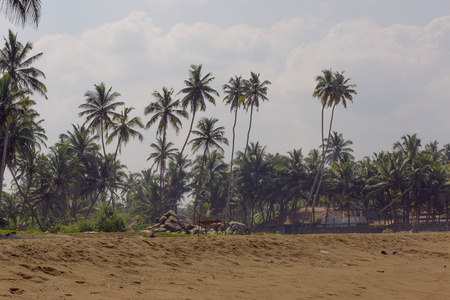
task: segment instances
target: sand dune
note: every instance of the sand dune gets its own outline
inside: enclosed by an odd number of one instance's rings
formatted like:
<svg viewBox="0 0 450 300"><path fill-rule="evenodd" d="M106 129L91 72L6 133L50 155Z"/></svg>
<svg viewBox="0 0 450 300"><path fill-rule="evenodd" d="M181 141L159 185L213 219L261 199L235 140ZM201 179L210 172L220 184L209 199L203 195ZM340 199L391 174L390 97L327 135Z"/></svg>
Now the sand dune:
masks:
<svg viewBox="0 0 450 300"><path fill-rule="evenodd" d="M160 237L150 238L137 235L101 234L61 235L30 235L20 234L0 241L0 296L8 298L29 299L267 299L348 299L352 298L373 299L450 299L450 233L397 233L393 234L303 235L277 236L273 235L247 236L169 238Z"/></svg>

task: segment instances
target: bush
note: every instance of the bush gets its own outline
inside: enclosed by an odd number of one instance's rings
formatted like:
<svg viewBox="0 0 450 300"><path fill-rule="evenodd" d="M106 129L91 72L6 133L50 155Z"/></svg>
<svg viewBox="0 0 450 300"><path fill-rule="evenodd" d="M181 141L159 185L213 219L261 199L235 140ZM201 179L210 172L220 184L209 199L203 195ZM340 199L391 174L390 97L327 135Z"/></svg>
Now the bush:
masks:
<svg viewBox="0 0 450 300"><path fill-rule="evenodd" d="M112 206L102 205L97 213L96 217L94 221L94 230L98 231L107 232L126 232L126 224L123 216L119 214L117 210L115 210Z"/></svg>
<svg viewBox="0 0 450 300"><path fill-rule="evenodd" d="M394 232L393 229L390 229L388 228L382 231L384 232L381 233L393 233Z"/></svg>
<svg viewBox="0 0 450 300"><path fill-rule="evenodd" d="M64 225L60 226L59 231L59 232L64 233L72 233L81 232L92 231L93 226L92 222L91 222L87 220L80 220L80 221L68 225Z"/></svg>

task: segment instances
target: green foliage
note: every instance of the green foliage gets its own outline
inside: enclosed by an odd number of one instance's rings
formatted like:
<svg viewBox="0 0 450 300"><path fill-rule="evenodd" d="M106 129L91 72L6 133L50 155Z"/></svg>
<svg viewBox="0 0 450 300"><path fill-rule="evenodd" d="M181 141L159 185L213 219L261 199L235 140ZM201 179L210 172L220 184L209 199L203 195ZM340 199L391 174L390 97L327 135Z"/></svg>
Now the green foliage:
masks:
<svg viewBox="0 0 450 300"><path fill-rule="evenodd" d="M382 233L393 233L395 232L391 229L387 228L385 230L384 229Z"/></svg>
<svg viewBox="0 0 450 300"><path fill-rule="evenodd" d="M124 217L116 210L111 206L106 205L102 205L97 213L96 217L94 221L94 230L101 232L126 232L126 225Z"/></svg>
<svg viewBox="0 0 450 300"><path fill-rule="evenodd" d="M94 227L92 221L86 220L82 220L75 223L60 226L59 231L61 233L72 233L81 232L92 231L93 227Z"/></svg>

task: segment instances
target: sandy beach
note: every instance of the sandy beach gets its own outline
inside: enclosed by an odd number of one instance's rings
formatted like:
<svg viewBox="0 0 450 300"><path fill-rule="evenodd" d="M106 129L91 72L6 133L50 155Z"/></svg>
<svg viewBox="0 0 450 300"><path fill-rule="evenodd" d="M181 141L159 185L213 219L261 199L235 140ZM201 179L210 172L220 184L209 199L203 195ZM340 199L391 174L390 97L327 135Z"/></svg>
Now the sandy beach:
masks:
<svg viewBox="0 0 450 300"><path fill-rule="evenodd" d="M0 297L20 299L321 299L450 299L450 233L422 233L314 235L282 235L182 237L175 238L161 237L151 238L135 234L118 234L38 235L20 234L0 240Z"/></svg>

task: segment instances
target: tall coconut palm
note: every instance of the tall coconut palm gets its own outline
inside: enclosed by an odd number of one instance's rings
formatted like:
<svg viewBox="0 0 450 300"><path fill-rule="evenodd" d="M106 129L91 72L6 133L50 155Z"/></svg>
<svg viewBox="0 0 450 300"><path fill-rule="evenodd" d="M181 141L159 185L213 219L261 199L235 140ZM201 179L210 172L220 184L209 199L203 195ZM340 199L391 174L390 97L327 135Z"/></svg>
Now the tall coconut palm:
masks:
<svg viewBox="0 0 450 300"><path fill-rule="evenodd" d="M24 45L17 40L17 34L14 34L10 29L9 31L8 39L4 37L5 43L4 48L0 50L0 72L9 74L19 89L20 88L29 89L36 92L47 99L46 93L48 88L37 78L41 77L45 78L45 74L40 70L32 66L43 54L42 52L32 56L28 57L34 46L29 42Z"/></svg>
<svg viewBox="0 0 450 300"><path fill-rule="evenodd" d="M226 95L223 100L227 105L230 105L230 112L234 112L234 121L232 131L232 147L230 164L230 168L227 199L224 211L223 218L224 222L226 221L229 205L232 197L233 175L233 163L234 159L235 139L235 129L237 121L237 114L238 110L243 103L244 98L245 86L245 82L241 76L235 76L234 78L230 78L228 83L223 86L223 90Z"/></svg>
<svg viewBox="0 0 450 300"><path fill-rule="evenodd" d="M188 134L179 155L177 163L173 174L176 175L176 171L183 156L184 150L189 140L192 131L195 118L197 111L206 111L206 101L207 101L215 105L215 100L213 95L219 96L219 93L210 86L210 83L215 79L210 72L205 75L202 75L202 64L198 65L191 65L191 69L189 72L189 79L184 81L186 87L180 90L180 93L186 94L181 101L182 106L185 110L189 107L192 114L191 122ZM170 195L172 188L174 177L172 177L166 196L166 200Z"/></svg>
<svg viewBox="0 0 450 300"><path fill-rule="evenodd" d="M334 72L331 69L327 70L323 70L321 75L315 77L317 83L313 93L313 97L318 98L322 104L321 119L322 149L322 159L319 172L318 173L319 179L317 183L317 175L312 186L309 198L311 198L315 187L316 189L312 203L312 220L311 225L314 221L314 208L317 202L319 192L323 177L325 157L328 148L325 148L324 125L324 113L325 107L332 107L327 140L331 140L330 139L335 107L341 102L345 109L347 106L347 100L353 102L353 95L357 94L353 88L357 85L347 83L351 78L345 78L344 72Z"/></svg>
<svg viewBox="0 0 450 300"><path fill-rule="evenodd" d="M16 90L13 84L12 78L9 74L5 74L0 80L0 132L2 135L2 139L3 143L1 160L0 165L0 206L1 204L1 197L3 186L3 178L5 170L6 164L7 151L9 146L10 130L12 122L20 116L21 104L19 99L23 99L23 98L28 92L28 90Z"/></svg>
<svg viewBox="0 0 450 300"><path fill-rule="evenodd" d="M179 117L189 118L186 110L179 108L181 104L179 100L174 100L172 97L174 90L163 87L163 92L162 94L155 90L152 96L157 100L149 104L144 111L145 115L153 114L151 118L146 124L146 128L148 128L159 120L157 132L157 135L162 136L161 144L166 146L167 142L166 139L167 129L171 124L177 135L182 127L182 123ZM162 196L165 161L164 163L165 158L164 154L161 158L162 160L159 165L160 169L160 201L159 208L163 207L163 194ZM159 215L163 212L159 211ZM165 147L161 147L162 150Z"/></svg>
<svg viewBox="0 0 450 300"><path fill-rule="evenodd" d="M87 128L92 132L97 132L101 139L101 143L103 151L103 156L106 161L107 157L105 143L105 137L107 132L113 125L113 119L121 116L114 111L120 106L124 105L124 103L115 101L121 95L116 92L112 92L112 86L107 90L103 82L98 85L94 85L95 89L94 91L87 91L84 96L86 97L85 102L78 107L84 110L78 114L81 117L86 116L85 124L89 123ZM111 185L111 175L108 166L106 168L109 185ZM110 193L113 193L112 189Z"/></svg>
<svg viewBox="0 0 450 300"><path fill-rule="evenodd" d="M228 145L228 140L224 136L225 132L225 128L222 126L216 127L216 123L218 122L218 119L210 118L204 118L199 121L197 126L198 130L191 131L198 137L192 139L190 142L192 145L192 149L194 153L201 148L203 148L203 158L198 180L197 181L197 188L196 195L194 201L194 210L193 221L196 222L196 210L198 198L201 188L201 184L205 162L211 150L215 148L220 149L223 153L223 147L219 144L224 144Z"/></svg>
<svg viewBox="0 0 450 300"><path fill-rule="evenodd" d="M5 14L10 21L18 25L24 26L29 24L37 28L40 19L41 13L41 0L1 0L0 8Z"/></svg>
<svg viewBox="0 0 450 300"><path fill-rule="evenodd" d="M249 145L249 139L252 123L253 110L256 106L257 111L259 109L260 101L268 101L269 99L267 98L268 86L272 83L265 79L262 83L260 79L260 74L257 74L251 71L251 76L249 80L246 81L245 86L245 99L244 105L247 111L250 109L250 117L249 126L246 143L245 150L246 151Z"/></svg>

